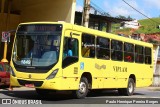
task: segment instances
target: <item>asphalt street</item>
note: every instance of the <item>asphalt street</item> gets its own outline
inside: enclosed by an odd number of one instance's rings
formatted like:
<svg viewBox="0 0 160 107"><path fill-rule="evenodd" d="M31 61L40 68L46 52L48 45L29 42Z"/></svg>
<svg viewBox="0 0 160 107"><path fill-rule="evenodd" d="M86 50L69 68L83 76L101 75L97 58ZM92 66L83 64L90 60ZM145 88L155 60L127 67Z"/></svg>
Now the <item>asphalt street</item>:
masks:
<svg viewBox="0 0 160 107"><path fill-rule="evenodd" d="M144 98L151 99L156 98L160 99L160 88L156 87L158 88L151 87L147 88L137 88L133 96L120 96L116 90L105 90L101 92L92 92L84 99L77 99L73 98L73 97L70 91L64 92L58 92L50 93L49 95L41 96L38 95L33 88L30 88L23 87L19 88L14 88L13 91L9 91L6 89L1 89L0 92L0 98L6 99L11 98L23 100L36 100L41 101L42 104L105 104L108 99L110 100L115 99L131 99Z"/></svg>

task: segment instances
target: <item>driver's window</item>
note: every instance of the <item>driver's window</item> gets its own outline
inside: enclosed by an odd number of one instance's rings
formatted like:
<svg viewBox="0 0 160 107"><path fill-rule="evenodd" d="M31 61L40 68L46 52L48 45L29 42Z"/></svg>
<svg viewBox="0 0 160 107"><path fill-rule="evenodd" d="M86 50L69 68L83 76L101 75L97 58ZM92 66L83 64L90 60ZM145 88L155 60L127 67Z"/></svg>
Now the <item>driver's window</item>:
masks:
<svg viewBox="0 0 160 107"><path fill-rule="evenodd" d="M78 58L78 40L74 38L65 37L64 40L64 44L63 55L63 59L67 57L68 56L77 56Z"/></svg>

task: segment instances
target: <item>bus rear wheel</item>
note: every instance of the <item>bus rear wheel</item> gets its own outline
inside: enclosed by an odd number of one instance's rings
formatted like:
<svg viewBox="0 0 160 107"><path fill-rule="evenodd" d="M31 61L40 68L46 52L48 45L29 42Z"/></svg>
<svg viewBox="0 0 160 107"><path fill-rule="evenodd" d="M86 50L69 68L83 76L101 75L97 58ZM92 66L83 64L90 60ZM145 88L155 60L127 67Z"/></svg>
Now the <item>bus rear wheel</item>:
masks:
<svg viewBox="0 0 160 107"><path fill-rule="evenodd" d="M135 84L133 79L131 78L130 79L129 77L128 84L127 88L124 88L118 89L118 92L120 95L124 95L129 96L133 95L135 87Z"/></svg>
<svg viewBox="0 0 160 107"><path fill-rule="evenodd" d="M85 98L87 96L88 92L88 81L86 77L82 77L79 84L79 89L75 91L73 91L74 98L75 97L79 99Z"/></svg>

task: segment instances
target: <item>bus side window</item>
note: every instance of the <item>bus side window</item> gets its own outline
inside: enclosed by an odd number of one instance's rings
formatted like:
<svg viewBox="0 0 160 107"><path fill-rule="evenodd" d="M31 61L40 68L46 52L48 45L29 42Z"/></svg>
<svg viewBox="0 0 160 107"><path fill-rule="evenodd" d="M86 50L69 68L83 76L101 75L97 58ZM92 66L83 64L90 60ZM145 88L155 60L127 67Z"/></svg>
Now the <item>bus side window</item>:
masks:
<svg viewBox="0 0 160 107"><path fill-rule="evenodd" d="M82 34L82 56L85 57L90 58L94 58L95 56L95 37L92 35L86 34Z"/></svg>
<svg viewBox="0 0 160 107"><path fill-rule="evenodd" d="M100 59L104 59L109 60L110 58L110 40L107 38L97 37L96 43L97 41L96 46L97 58Z"/></svg>
<svg viewBox="0 0 160 107"><path fill-rule="evenodd" d="M135 62L138 63L143 63L144 61L144 50L142 49L145 49L141 46L137 45L135 45Z"/></svg>
<svg viewBox="0 0 160 107"><path fill-rule="evenodd" d="M111 56L112 60L118 61L122 61L123 59L123 47L122 49L123 43L121 41L113 40L111 42L111 53L112 51Z"/></svg>
<svg viewBox="0 0 160 107"><path fill-rule="evenodd" d="M124 43L124 61L127 62L134 62L134 45L129 43Z"/></svg>
<svg viewBox="0 0 160 107"><path fill-rule="evenodd" d="M151 64L152 62L151 57L152 59L151 52L151 48L149 48L145 47L145 64Z"/></svg>

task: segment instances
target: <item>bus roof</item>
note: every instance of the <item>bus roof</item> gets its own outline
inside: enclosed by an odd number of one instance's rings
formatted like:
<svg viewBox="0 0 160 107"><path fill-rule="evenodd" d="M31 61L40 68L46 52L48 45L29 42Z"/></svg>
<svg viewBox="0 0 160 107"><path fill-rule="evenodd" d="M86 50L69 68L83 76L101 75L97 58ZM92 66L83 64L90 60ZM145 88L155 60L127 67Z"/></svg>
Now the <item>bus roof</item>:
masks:
<svg viewBox="0 0 160 107"><path fill-rule="evenodd" d="M63 25L65 29L71 29L78 32L81 32L93 35L104 37L111 38L109 39L119 40L124 42L131 43L135 44L149 47L153 47L153 44L137 40L125 37L119 36L115 34L105 32L96 30L94 29L89 28L78 25L76 25L68 23L61 21L57 22L33 22L21 23L18 25L31 24L61 24Z"/></svg>

